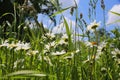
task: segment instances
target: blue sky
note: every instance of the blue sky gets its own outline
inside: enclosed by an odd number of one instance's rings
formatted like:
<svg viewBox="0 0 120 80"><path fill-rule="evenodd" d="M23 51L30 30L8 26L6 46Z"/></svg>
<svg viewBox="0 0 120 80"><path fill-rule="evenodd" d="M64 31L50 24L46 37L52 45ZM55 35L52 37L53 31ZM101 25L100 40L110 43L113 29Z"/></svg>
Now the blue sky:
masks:
<svg viewBox="0 0 120 80"><path fill-rule="evenodd" d="M88 13L89 3L90 0L76 0L78 5L78 13L83 13L83 17L88 24L90 23L90 21L88 17ZM39 16L38 19L40 22L44 22L43 23L47 28L49 26L50 29L54 27L54 32L56 32L57 27L61 26L59 25L64 26L58 23L57 25L58 26L53 26L51 21L48 16L40 14L37 16ZM105 10L106 16L105 14L106 19L106 23L108 19L108 13L111 8L115 5L120 4L120 0L104 0L105 2L104 1L105 5ZM96 11L96 21L101 21L101 24L103 20L103 12L101 8L100 1L102 0L98 0ZM72 16L69 14L70 10L68 10L63 13L63 14L68 22L68 23L71 22L72 22L72 23L74 27L75 21L74 16ZM60 2L61 3L62 3L61 7L64 8L71 6L72 6L76 5L74 4L74 0L59 0ZM108 31L109 30L113 29L113 26L112 28L110 24L109 26L111 27L107 27ZM58 15L56 19L59 20L56 22L59 22L60 18L60 15ZM102 23L101 25L102 27Z"/></svg>
<svg viewBox="0 0 120 80"><path fill-rule="evenodd" d="M79 11L83 13L84 15L84 19L89 22L88 15L88 11L89 5L88 7L89 1L90 0L80 0L79 7ZM114 5L119 4L120 4L120 0L104 0L105 2L104 1L105 5L105 10L106 16L105 14L106 19L106 23L108 19L108 13L109 11ZM103 18L103 10L101 8L100 1L102 0L98 0L96 11L96 19L97 21L101 21L102 24ZM108 30L114 29L110 26L112 25L107 25L111 27L107 27L107 31Z"/></svg>

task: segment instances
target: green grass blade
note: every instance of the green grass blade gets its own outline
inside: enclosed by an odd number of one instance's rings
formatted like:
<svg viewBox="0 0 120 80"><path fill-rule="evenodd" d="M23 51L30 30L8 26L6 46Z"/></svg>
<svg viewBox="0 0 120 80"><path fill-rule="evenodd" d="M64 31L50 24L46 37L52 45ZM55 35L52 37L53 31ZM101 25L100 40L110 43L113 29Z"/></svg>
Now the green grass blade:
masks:
<svg viewBox="0 0 120 80"><path fill-rule="evenodd" d="M63 17L66 30L66 32L68 36L71 35L71 34L68 23L67 22L65 18Z"/></svg>
<svg viewBox="0 0 120 80"><path fill-rule="evenodd" d="M39 72L38 71L30 70L20 70L22 71L17 71L9 74L5 76L13 77L11 76L18 76L23 75L26 76L24 75L30 76L34 76L43 77L47 75L43 74L39 74Z"/></svg>
<svg viewBox="0 0 120 80"><path fill-rule="evenodd" d="M72 7L68 7L68 8L63 9L56 12L52 15L50 16L52 17L57 15L60 14L66 10L70 9Z"/></svg>
<svg viewBox="0 0 120 80"><path fill-rule="evenodd" d="M110 12L119 16L120 16L120 13L114 12L115 11L110 11Z"/></svg>
<svg viewBox="0 0 120 80"><path fill-rule="evenodd" d="M71 32L68 24L65 18L63 17L66 30L66 32L68 36L69 48L69 50L72 50L73 45L72 44Z"/></svg>
<svg viewBox="0 0 120 80"><path fill-rule="evenodd" d="M13 17L15 16L11 13L6 13L1 16L0 17L1 18L7 15L12 15Z"/></svg>

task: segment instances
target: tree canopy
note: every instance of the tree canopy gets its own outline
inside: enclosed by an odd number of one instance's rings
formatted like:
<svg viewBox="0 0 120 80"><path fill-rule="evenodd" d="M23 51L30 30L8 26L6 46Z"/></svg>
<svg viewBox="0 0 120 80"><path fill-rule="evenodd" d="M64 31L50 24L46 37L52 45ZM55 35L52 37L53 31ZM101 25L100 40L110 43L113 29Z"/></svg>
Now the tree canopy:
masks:
<svg viewBox="0 0 120 80"><path fill-rule="evenodd" d="M6 13L10 13L17 14L18 17L24 16L22 17L26 18L35 16L39 13L46 14L46 15L51 16L57 9L54 5L50 0L0 0L0 20L1 18L0 22L1 20L0 24L5 21L8 20L8 21L12 21L11 19L13 18L9 17L10 16L12 15L7 16L7 18L3 17L2 15ZM50 17L51 20L55 21L54 17Z"/></svg>
<svg viewBox="0 0 120 80"><path fill-rule="evenodd" d="M19 34L20 34L19 36L21 36L21 38L23 34L24 36L24 30L23 30L26 18L27 19L31 21L35 21L36 24L38 24L36 25L40 27L41 26L37 20L38 15L37 17L37 15L40 13L43 14L48 15L53 22L56 23L55 17L53 16L51 17L52 14L56 11L57 11L57 7L49 0L0 0L0 25L4 25L6 26L1 26L2 32L1 32L4 38L5 37L7 33L11 31L16 34L17 37L18 35ZM9 29L8 24L9 22L12 26L11 29ZM44 29L42 25L41 31L42 30L44 33L44 31L43 28Z"/></svg>

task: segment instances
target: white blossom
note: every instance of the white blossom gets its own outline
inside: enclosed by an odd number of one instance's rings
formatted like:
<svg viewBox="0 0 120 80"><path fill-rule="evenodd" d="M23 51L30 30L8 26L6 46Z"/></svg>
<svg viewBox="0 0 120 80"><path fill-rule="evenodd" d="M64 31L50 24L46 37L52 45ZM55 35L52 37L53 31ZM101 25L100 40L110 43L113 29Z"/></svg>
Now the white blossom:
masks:
<svg viewBox="0 0 120 80"><path fill-rule="evenodd" d="M14 42L13 42L6 47L10 49L17 47L16 43Z"/></svg>
<svg viewBox="0 0 120 80"><path fill-rule="evenodd" d="M0 47L8 47L9 43L8 44L8 40L4 40L6 41L2 41L2 45L1 43Z"/></svg>
<svg viewBox="0 0 120 80"><path fill-rule="evenodd" d="M100 26L100 22L97 23L95 19L94 21L87 26L87 31L95 31L96 28Z"/></svg>
<svg viewBox="0 0 120 80"><path fill-rule="evenodd" d="M26 50L30 49L30 43L24 43L19 41L16 45L17 45L16 49L14 50Z"/></svg>
<svg viewBox="0 0 120 80"><path fill-rule="evenodd" d="M96 59L98 59L101 55L102 53L103 55L103 50L106 48L107 42L104 41L100 43L97 48Z"/></svg>
<svg viewBox="0 0 120 80"><path fill-rule="evenodd" d="M63 44L68 44L68 38L67 34L63 34L63 35L58 43L58 44L62 45Z"/></svg>
<svg viewBox="0 0 120 80"><path fill-rule="evenodd" d="M119 58L120 60L120 50L117 48L115 48L115 50L111 52L114 58Z"/></svg>
<svg viewBox="0 0 120 80"><path fill-rule="evenodd" d="M68 39L68 35L66 34L62 34L64 35L60 38L64 39Z"/></svg>
<svg viewBox="0 0 120 80"><path fill-rule="evenodd" d="M56 51L58 52L54 52L50 55L58 56L62 55L66 53L63 49L61 52Z"/></svg>
<svg viewBox="0 0 120 80"><path fill-rule="evenodd" d="M52 39L55 38L55 34L53 33L49 33L51 32L45 34L48 38Z"/></svg>
<svg viewBox="0 0 120 80"><path fill-rule="evenodd" d="M64 44L68 44L68 42L63 39L62 39L57 43L61 45Z"/></svg>
<svg viewBox="0 0 120 80"><path fill-rule="evenodd" d="M37 50L29 50L27 53L27 55L35 55L40 52Z"/></svg>
<svg viewBox="0 0 120 80"><path fill-rule="evenodd" d="M92 42L86 41L85 43L87 47L92 47L97 46L97 42Z"/></svg>

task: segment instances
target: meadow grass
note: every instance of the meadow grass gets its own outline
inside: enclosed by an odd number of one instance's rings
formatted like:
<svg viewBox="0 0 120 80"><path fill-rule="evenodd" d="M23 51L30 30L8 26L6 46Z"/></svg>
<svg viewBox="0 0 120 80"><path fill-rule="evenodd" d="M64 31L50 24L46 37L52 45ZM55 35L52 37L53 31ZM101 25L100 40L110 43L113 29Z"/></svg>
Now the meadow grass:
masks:
<svg viewBox="0 0 120 80"><path fill-rule="evenodd" d="M62 16L62 19L65 26L66 32L67 33L59 34L55 34L48 30L43 31L43 29L39 28L44 25L40 24L39 26L39 23L35 22L38 25L34 25L33 28L30 28L29 25L23 25L23 23L20 24L18 28L18 33L14 32L15 31L12 32L11 28L15 26L15 24L16 23L12 24L7 23L9 28L8 34L6 39L5 39L1 37L0 40L0 80L119 80L120 78L120 29L118 28L113 29L115 30L110 31L110 36L108 35L106 30L101 34L99 29L97 29L100 25L100 23L95 21L96 20L92 20L97 12L94 11L90 13L91 24L86 24L85 20L83 19L82 14L78 15L77 6L74 9L76 13L74 16L76 16L76 23L75 32L72 31L66 20L64 16ZM16 35L17 33L18 35L17 36L21 35L19 32L20 27L24 27L24 36L23 34L20 40ZM70 8L66 8L58 12L53 15L54 16L58 14L62 14L62 12ZM77 28L80 28L82 32L81 33L77 33ZM102 2L102 8L104 12L104 6ZM91 9L95 9L95 6L91 6ZM0 26L1 31L4 26L3 24L2 26ZM1 36L3 32L0 32Z"/></svg>

